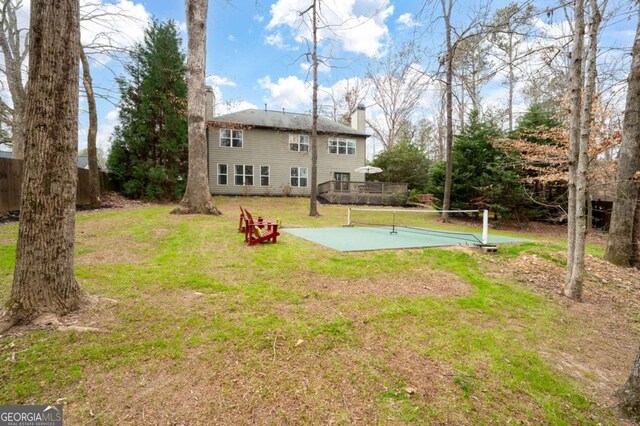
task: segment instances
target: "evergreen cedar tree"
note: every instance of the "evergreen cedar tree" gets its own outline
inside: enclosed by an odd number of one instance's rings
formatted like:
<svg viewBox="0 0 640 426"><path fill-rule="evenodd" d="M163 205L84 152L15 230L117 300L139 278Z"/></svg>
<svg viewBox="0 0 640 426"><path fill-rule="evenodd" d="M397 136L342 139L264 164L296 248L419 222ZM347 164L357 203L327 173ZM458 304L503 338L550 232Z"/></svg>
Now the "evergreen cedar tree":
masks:
<svg viewBox="0 0 640 426"><path fill-rule="evenodd" d="M455 139L452 150L453 178L452 207L458 209L489 208L505 216L528 219L557 216L557 208L536 204L526 196L527 192L543 204L566 204L566 198L558 195L566 193L566 178L563 172L558 180L549 183L547 177L556 175L555 171L566 165L563 143L558 136L562 129L553 112L547 111L540 105L534 104L520 120L516 128L506 136L490 119L482 120L478 111L472 111L462 132ZM419 192L431 192L441 201L444 194L445 162L432 163L421 148L407 139L402 139L394 147L381 152L370 164L382 168L384 172L367 176L368 180L390 182L407 182L410 189ZM537 159L514 148L517 142L525 146L554 152L558 150L563 152L561 163L542 165L542 171L528 163L538 163Z"/></svg>
<svg viewBox="0 0 640 426"><path fill-rule="evenodd" d="M407 182L410 190L424 191L428 183L429 175L430 162L425 153L419 147L407 140L400 140L399 142L379 154L371 163L372 166L379 167L384 171L380 173L368 175L367 180L375 181L394 182Z"/></svg>
<svg viewBox="0 0 640 426"><path fill-rule="evenodd" d="M524 199L523 187L520 182L518 162L511 154L494 146L491 141L502 136L501 132L492 121L481 121L478 110L474 110L470 114L466 125L460 134L456 136L452 149L452 161L453 167L451 201L451 207L455 209L482 208L488 208L504 215L520 214L519 209ZM437 198L442 199L444 193L445 173L446 164L441 162L434 165L431 170L428 191L434 194Z"/></svg>
<svg viewBox="0 0 640 426"><path fill-rule="evenodd" d="M108 167L125 195L132 198L180 199L186 187L188 168L188 140L186 106L187 89L185 79L185 57L179 47L181 43L174 21L160 22L155 19L145 33L144 41L136 46L130 55L130 63L124 67L130 76L117 78L121 96L119 118L120 124L115 128L112 141L112 147L108 160Z"/></svg>

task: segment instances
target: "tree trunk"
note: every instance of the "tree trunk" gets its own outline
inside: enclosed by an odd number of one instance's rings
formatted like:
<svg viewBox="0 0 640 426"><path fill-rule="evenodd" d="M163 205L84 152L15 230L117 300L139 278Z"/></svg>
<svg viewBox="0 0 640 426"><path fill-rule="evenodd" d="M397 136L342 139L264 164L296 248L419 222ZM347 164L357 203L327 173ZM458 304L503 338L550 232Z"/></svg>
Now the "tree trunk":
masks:
<svg viewBox="0 0 640 426"><path fill-rule="evenodd" d="M515 73L514 69L515 67L513 55L514 51L513 40L513 33L509 33L509 62L508 66L509 70L508 85L508 126L509 132L513 132L513 101L515 85Z"/></svg>
<svg viewBox="0 0 640 426"><path fill-rule="evenodd" d="M319 216L317 205L317 180L318 134L318 69L317 46L317 0L314 0L312 7L312 34L313 38L312 55L313 86L312 103L312 120L311 143L311 174L310 209L309 215L313 217Z"/></svg>
<svg viewBox="0 0 640 426"><path fill-rule="evenodd" d="M83 83L87 97L89 116L89 126L87 140L87 146L89 173L89 198L91 209L99 209L101 206L100 193L100 178L97 157L97 113L95 97L92 84L92 78L90 72L89 63L83 48L80 44L79 50L83 73Z"/></svg>
<svg viewBox="0 0 640 426"><path fill-rule="evenodd" d="M640 421L640 349L635 359L630 376L624 386L619 390L618 395L621 401L619 407L622 414L626 417L636 421Z"/></svg>
<svg viewBox="0 0 640 426"><path fill-rule="evenodd" d="M623 125L623 133L618 158L618 167L616 179L616 196L613 207L605 258L610 262L618 265L629 266L631 262L631 256L633 252L634 218L637 214L639 191L638 180L633 177L640 169L640 21L637 27L632 53L632 64L628 79L627 97Z"/></svg>
<svg viewBox="0 0 640 426"><path fill-rule="evenodd" d="M596 0L590 0L592 17L590 23L587 79L584 94L580 124L580 140L576 173L575 220L575 231L572 270L565 286L565 295L577 300L581 300L585 266L584 259L586 241L588 209L587 205L589 188L587 176L589 160L588 155L589 142L591 133L592 109L595 91L597 72L597 42L601 18L599 9Z"/></svg>
<svg viewBox="0 0 640 426"><path fill-rule="evenodd" d="M25 154L26 134L26 97L26 93L24 89L21 90L15 90L9 92L21 92L20 95L15 95L15 101L13 101L13 109L11 129L12 133L12 154L13 158L23 159ZM20 96L24 96L24 99L19 99Z"/></svg>
<svg viewBox="0 0 640 426"><path fill-rule="evenodd" d="M637 198L637 202L634 214L634 222L632 236L632 246L630 264L635 267L640 267L640 192Z"/></svg>
<svg viewBox="0 0 640 426"><path fill-rule="evenodd" d="M587 220L586 224L587 228L587 233L591 232L593 229L593 202L590 194L588 192L587 194Z"/></svg>
<svg viewBox="0 0 640 426"><path fill-rule="evenodd" d="M4 0L2 6L2 16L0 20L0 46L2 50L4 62L4 72L12 103L12 116L10 124L12 135L12 157L17 158L24 158L25 143L27 95L22 79L22 66L27 54L27 47L22 48L21 33L26 30L18 28L18 22L16 14L17 4L12 1Z"/></svg>
<svg viewBox="0 0 640 426"><path fill-rule="evenodd" d="M576 232L576 189L577 169L579 157L583 76L582 62L584 39L584 0L576 0L573 46L571 56L571 104L568 161L568 183L567 258L566 281L564 293L567 297L575 298L582 289L571 288L570 284L572 280L575 248Z"/></svg>
<svg viewBox="0 0 640 426"><path fill-rule="evenodd" d="M442 210L443 208L442 221L448 221L448 214L446 211L450 209L450 204L452 181L452 155L453 133L453 96L452 92L453 74L453 52L451 38L452 29L450 20L451 16L452 4L451 0L445 3L445 0L441 0L446 30L446 67L446 85L445 89L446 103L446 135L445 156L446 166L444 192Z"/></svg>
<svg viewBox="0 0 640 426"><path fill-rule="evenodd" d="M79 1L52 2L47 0L31 0L29 79L27 126L27 140L21 202L21 209L16 260L12 290L8 306L13 321L25 322L42 313L65 314L79 307L86 297L75 280L73 266L74 256L75 202L77 181L78 99Z"/></svg>
<svg viewBox="0 0 640 426"><path fill-rule="evenodd" d="M7 81L13 104L12 120L11 124L12 138L12 156L15 158L24 158L26 134L27 94L22 82L22 71L21 64L13 59L7 62L6 71Z"/></svg>
<svg viewBox="0 0 640 426"><path fill-rule="evenodd" d="M464 82L465 77L464 72L459 76L460 84L459 107L458 116L459 114L459 128L464 130L465 124L465 105L466 107L465 90ZM453 76L452 79L453 81Z"/></svg>
<svg viewBox="0 0 640 426"><path fill-rule="evenodd" d="M186 0L186 9L188 40L187 81L188 147L188 177L186 191L178 207L171 212L175 214L202 214L219 215L220 212L211 200L208 176L208 163L205 114L206 116L206 109L205 67L206 49L206 22L208 6L208 0Z"/></svg>

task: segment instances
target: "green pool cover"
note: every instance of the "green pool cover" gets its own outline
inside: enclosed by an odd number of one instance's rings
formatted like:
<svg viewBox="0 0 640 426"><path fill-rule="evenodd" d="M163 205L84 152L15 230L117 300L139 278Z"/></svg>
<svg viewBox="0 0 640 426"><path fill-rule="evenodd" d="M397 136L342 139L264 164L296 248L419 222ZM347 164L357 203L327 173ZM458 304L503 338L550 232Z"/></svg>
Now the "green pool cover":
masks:
<svg viewBox="0 0 640 426"><path fill-rule="evenodd" d="M481 240L481 234L432 230L420 228L399 227L395 228L396 233L391 233L392 228L364 227L330 227L326 228L292 228L282 229L282 231L304 239L342 252L375 250L455 246L471 246L479 244ZM493 235L489 232L488 244L514 243L526 241L526 240L503 236Z"/></svg>

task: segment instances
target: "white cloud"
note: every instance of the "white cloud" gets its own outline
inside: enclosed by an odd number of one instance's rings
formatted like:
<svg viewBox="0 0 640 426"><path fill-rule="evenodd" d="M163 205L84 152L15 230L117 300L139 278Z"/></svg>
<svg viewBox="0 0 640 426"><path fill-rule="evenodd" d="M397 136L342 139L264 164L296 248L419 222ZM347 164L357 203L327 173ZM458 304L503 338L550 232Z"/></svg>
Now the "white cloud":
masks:
<svg viewBox="0 0 640 426"><path fill-rule="evenodd" d="M312 65L312 64L308 62L303 62L299 64L301 69L305 74L309 74L313 71L311 69ZM323 62L319 62L318 67L318 72L321 73L326 73L330 72L331 68L330 67L327 63Z"/></svg>
<svg viewBox="0 0 640 426"><path fill-rule="evenodd" d="M253 109L258 108L252 103L247 101L241 100L234 100L230 99L226 100L219 86L213 86L214 96L215 102L214 111L214 115L217 116L239 111L247 109Z"/></svg>
<svg viewBox="0 0 640 426"><path fill-rule="evenodd" d="M119 109L115 109L108 112L105 116L101 123L99 123L97 137L97 147L101 148L106 154L110 149L110 138L116 125L118 124Z"/></svg>
<svg viewBox="0 0 640 426"><path fill-rule="evenodd" d="M105 119L109 122L115 122L118 120L119 116L119 110L118 108L108 112L105 116Z"/></svg>
<svg viewBox="0 0 640 426"><path fill-rule="evenodd" d="M272 82L268 75L258 80L259 86L270 93L265 97L265 101L270 109L279 109L284 108L290 111L300 111L308 109L311 104L311 86L307 84L302 80L295 76L290 76L283 78L279 78L276 82Z"/></svg>
<svg viewBox="0 0 640 426"><path fill-rule="evenodd" d="M283 50L296 50L296 48L290 45L285 43L282 35L280 32L276 32L265 37L265 43L267 44Z"/></svg>
<svg viewBox="0 0 640 426"><path fill-rule="evenodd" d="M231 113L248 109L257 109L257 106L250 102L242 100L230 100L218 103L217 104L216 115L223 115Z"/></svg>
<svg viewBox="0 0 640 426"><path fill-rule="evenodd" d="M389 35L389 31L385 22L388 17L392 15L394 8L385 0L326 0L320 9L324 28L318 30L318 38L320 42L327 40L337 40L344 51L363 54L369 57L377 56L382 52ZM310 38L309 13L300 17L300 12L306 10L309 5L308 0L279 0L271 6L271 19L267 26L267 30L274 30L281 27L288 28L293 39L298 43L303 43Z"/></svg>
<svg viewBox="0 0 640 426"><path fill-rule="evenodd" d="M547 36L554 39L568 38L572 37L571 25L568 20L564 20L559 22L547 23L539 18L535 18L533 22L534 26L538 29L543 36Z"/></svg>
<svg viewBox="0 0 640 426"><path fill-rule="evenodd" d="M118 122L119 109L114 109L98 119L98 129L96 137L96 143L97 147L107 153L110 149L111 145L110 140L114 129ZM87 144L88 124L88 118L84 115L80 117L78 136L79 135L78 145L80 149L86 148Z"/></svg>
<svg viewBox="0 0 640 426"><path fill-rule="evenodd" d="M144 32L150 21L150 15L142 4L127 0L119 0L113 3L102 0L81 0L81 42L87 49L87 54L92 54L97 62L103 64L110 61L110 56L99 53L104 50L126 49L143 40Z"/></svg>
<svg viewBox="0 0 640 426"><path fill-rule="evenodd" d="M185 37L186 37L187 31L187 23L184 21L174 20L174 22L176 26L177 31L183 35Z"/></svg>
<svg viewBox="0 0 640 426"><path fill-rule="evenodd" d="M258 80L260 87L268 92L264 99L267 104L269 109L276 110L280 110L283 108L288 111L295 112L308 112L312 105L312 88L311 84L293 75L285 77L278 78L277 81L272 81L271 77L268 75ZM362 87L366 84L360 77L352 77L337 81L332 86L324 86L320 85L318 89L318 105L321 110L321 115L331 116L330 110L335 107L341 114L346 107L344 103L344 96L347 92L357 86ZM370 92L363 102L368 106L372 106L376 102L371 98ZM367 89L362 89L362 93L367 93Z"/></svg>
<svg viewBox="0 0 640 426"><path fill-rule="evenodd" d="M208 85L215 86L227 86L234 87L237 85L236 82L225 76L220 76L213 74L206 76L206 82Z"/></svg>
<svg viewBox="0 0 640 426"><path fill-rule="evenodd" d="M229 34L227 38L230 42L235 42L237 40L235 36L231 34Z"/></svg>
<svg viewBox="0 0 640 426"><path fill-rule="evenodd" d="M253 20L257 22L263 22L264 20L264 16L260 15L259 16L258 14L253 16Z"/></svg>
<svg viewBox="0 0 640 426"><path fill-rule="evenodd" d="M412 14L410 13L405 13L401 15L400 15L396 21L396 23L397 23L402 26L408 28L412 28L420 25L419 24L419 23L415 21Z"/></svg>
<svg viewBox="0 0 640 426"><path fill-rule="evenodd" d="M98 53L101 51L126 49L143 40L144 32L150 21L150 16L143 4L128 0L80 0L80 11L81 41L85 48L87 54L91 55L96 63L104 65L111 60L110 56ZM19 28L29 28L31 0L25 0L16 14ZM29 63L27 58L25 64Z"/></svg>

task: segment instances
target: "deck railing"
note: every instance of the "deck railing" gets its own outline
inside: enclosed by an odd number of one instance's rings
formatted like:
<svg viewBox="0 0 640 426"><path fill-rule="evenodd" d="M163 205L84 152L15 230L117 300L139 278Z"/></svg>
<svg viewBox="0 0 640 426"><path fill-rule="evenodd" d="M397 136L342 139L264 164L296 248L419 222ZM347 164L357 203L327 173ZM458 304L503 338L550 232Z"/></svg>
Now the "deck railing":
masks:
<svg viewBox="0 0 640 426"><path fill-rule="evenodd" d="M318 195L333 203L370 204L396 205L406 203L408 192L408 184L404 183L341 181L332 180L318 184Z"/></svg>

